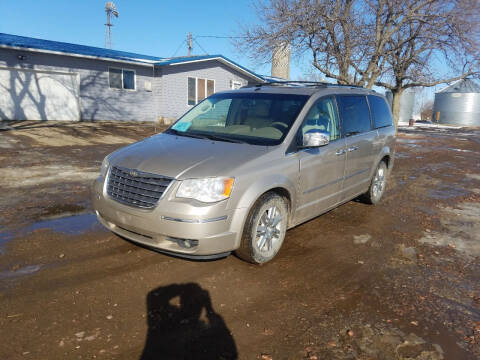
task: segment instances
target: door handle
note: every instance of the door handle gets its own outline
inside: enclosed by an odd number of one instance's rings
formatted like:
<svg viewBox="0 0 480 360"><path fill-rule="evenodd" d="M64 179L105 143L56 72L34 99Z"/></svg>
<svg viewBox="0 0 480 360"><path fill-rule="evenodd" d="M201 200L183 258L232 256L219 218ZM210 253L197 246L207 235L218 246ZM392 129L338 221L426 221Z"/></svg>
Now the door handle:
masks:
<svg viewBox="0 0 480 360"><path fill-rule="evenodd" d="M355 147L352 147L348 148L348 151L351 152L357 150L357 147L353 146Z"/></svg>
<svg viewBox="0 0 480 360"><path fill-rule="evenodd" d="M336 151L336 155L340 156L341 155L345 154L346 150L345 149L341 149Z"/></svg>

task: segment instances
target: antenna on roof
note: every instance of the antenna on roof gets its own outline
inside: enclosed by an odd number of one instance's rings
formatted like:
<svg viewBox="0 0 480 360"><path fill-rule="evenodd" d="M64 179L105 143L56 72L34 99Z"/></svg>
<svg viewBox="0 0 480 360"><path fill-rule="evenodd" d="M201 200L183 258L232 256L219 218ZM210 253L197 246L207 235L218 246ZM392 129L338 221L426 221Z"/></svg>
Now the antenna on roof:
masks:
<svg viewBox="0 0 480 360"><path fill-rule="evenodd" d="M114 25L111 23L111 19L112 15L117 18L119 16L119 12L118 12L114 3L112 2L107 2L105 6L105 11L107 15L107 21L105 25L106 26L105 45L106 48L111 49L112 45L111 36L111 27Z"/></svg>
<svg viewBox="0 0 480 360"><path fill-rule="evenodd" d="M191 55L192 49L193 49L192 38L192 34L190 31L187 36L187 43L188 53L188 57L192 56Z"/></svg>

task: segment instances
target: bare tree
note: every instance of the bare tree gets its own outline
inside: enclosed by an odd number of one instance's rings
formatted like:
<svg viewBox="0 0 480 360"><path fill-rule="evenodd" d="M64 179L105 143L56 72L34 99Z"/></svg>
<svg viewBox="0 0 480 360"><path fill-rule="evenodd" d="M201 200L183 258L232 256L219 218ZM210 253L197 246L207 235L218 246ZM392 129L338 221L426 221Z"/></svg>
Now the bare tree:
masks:
<svg viewBox="0 0 480 360"><path fill-rule="evenodd" d="M258 0L255 6L261 24L244 30L241 39L237 44L242 51L250 54L256 61L260 58L266 61L270 61L275 45L281 43L290 43L293 51L296 55L302 55L307 51L312 55L312 65L328 78L332 78L343 84L360 82L356 78L352 60L359 52L362 41L358 35L362 28L358 21L361 17L353 6L354 0L329 0L315 1L293 0Z"/></svg>
<svg viewBox="0 0 480 360"><path fill-rule="evenodd" d="M343 84L361 85L370 88L377 85L390 89L394 95L393 108L394 118L398 121L400 96L407 87L432 86L479 74L480 55L479 46L480 37L478 17L480 12L480 3L475 0L269 0L257 0L256 7L260 22L255 26L243 29L242 39L238 43L241 50L255 58L269 61L275 44L287 42L291 44L293 54L299 56L309 55L312 66L325 76ZM447 68L452 71L438 71L438 67Z"/></svg>
<svg viewBox="0 0 480 360"><path fill-rule="evenodd" d="M385 54L386 63L382 70L384 75L375 81L375 85L382 86L392 91L393 95L392 111L397 122L400 105L400 97L405 89L417 87L429 87L480 74L479 19L480 7L477 0L458 0L452 1L430 0L419 1L411 0L394 0L389 2L394 5L385 7L386 17L395 18L401 18L403 14L408 14L408 20L403 23L395 33L387 39L387 50ZM414 7L415 11L411 12Z"/></svg>

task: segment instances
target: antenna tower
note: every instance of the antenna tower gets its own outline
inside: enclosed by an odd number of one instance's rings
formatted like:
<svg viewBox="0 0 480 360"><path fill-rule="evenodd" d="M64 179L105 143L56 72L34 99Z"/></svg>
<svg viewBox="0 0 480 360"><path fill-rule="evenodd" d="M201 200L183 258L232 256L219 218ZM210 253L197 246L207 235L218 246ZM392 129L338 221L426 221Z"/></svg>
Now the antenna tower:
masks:
<svg viewBox="0 0 480 360"><path fill-rule="evenodd" d="M119 12L118 12L114 3L112 2L107 2L105 6L105 10L107 17L107 21L105 25L106 26L105 43L105 47L109 49L113 48L112 47L112 43L111 28L113 25L111 22L111 18L112 16L117 17L119 16Z"/></svg>
<svg viewBox="0 0 480 360"><path fill-rule="evenodd" d="M192 56L191 55L192 49L193 49L192 38L192 34L190 31L187 36L187 43L188 53L188 57Z"/></svg>

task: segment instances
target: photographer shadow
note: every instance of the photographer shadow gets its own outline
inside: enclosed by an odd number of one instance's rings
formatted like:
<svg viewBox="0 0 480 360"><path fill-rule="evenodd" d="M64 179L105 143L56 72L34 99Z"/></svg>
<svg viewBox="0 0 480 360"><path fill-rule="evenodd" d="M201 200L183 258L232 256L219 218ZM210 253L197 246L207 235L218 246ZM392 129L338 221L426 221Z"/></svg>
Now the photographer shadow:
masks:
<svg viewBox="0 0 480 360"><path fill-rule="evenodd" d="M215 312L212 306L210 297L208 292L195 283L175 284L157 288L149 292L147 299L147 308L148 330L146 343L140 360L153 359L157 360L184 359L220 359L229 360L238 358L236 346L233 338L222 317Z"/></svg>

